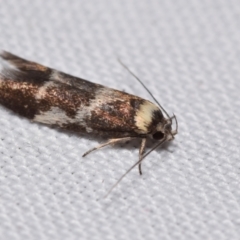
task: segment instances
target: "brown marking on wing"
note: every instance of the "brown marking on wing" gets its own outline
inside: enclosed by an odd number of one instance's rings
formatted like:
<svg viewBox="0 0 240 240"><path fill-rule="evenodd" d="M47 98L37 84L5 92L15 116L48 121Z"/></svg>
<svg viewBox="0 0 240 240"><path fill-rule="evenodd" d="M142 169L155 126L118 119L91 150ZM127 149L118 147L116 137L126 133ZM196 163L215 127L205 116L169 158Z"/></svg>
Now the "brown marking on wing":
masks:
<svg viewBox="0 0 240 240"><path fill-rule="evenodd" d="M89 106L90 101L95 98L94 92L88 92L84 90L79 89L60 83L56 83L52 86L46 87L46 93L43 98L37 99L36 96L40 90L39 85L33 83L27 82L19 82L7 79L0 82L0 103L4 106L21 115L28 118L33 119L35 115L44 112L49 111L51 107L57 107L65 111L67 116L74 118L78 110L86 106ZM42 87L44 88L44 84Z"/></svg>
<svg viewBox="0 0 240 240"><path fill-rule="evenodd" d="M135 96L129 95L125 93L121 94L122 99L112 99L112 101L105 102L101 104L99 108L93 109L91 112L91 116L86 117L85 121L88 126L97 131L101 131L118 132L126 133L134 135L136 134L136 127L134 117L136 113L136 108L131 105L133 100L139 104L144 100Z"/></svg>
<svg viewBox="0 0 240 240"><path fill-rule="evenodd" d="M19 114L30 119L32 119L35 115L38 109L36 100L34 96L37 92L39 88L35 85L27 83L18 82L7 80L9 81L2 81L0 85L0 102L2 105Z"/></svg>
<svg viewBox="0 0 240 240"><path fill-rule="evenodd" d="M70 118L75 118L77 111L85 107L89 106L91 99L92 101L95 97L95 91L93 90L89 92L84 89L78 89L74 87L67 85L59 83L55 83L54 85L49 87L46 91L46 93L45 97L41 100L41 104L39 106L39 111L47 111L52 107L57 107L65 111L67 116L72 117Z"/></svg>

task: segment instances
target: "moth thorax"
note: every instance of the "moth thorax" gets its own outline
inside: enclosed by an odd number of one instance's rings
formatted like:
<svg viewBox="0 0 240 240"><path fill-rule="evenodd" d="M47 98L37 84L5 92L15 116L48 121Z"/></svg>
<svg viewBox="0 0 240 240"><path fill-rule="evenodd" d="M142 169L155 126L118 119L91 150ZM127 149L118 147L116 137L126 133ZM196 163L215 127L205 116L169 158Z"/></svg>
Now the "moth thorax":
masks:
<svg viewBox="0 0 240 240"><path fill-rule="evenodd" d="M158 106L146 100L144 100L138 107L135 116L136 132L140 134L147 134L151 133L156 129L158 125L164 118L162 113Z"/></svg>

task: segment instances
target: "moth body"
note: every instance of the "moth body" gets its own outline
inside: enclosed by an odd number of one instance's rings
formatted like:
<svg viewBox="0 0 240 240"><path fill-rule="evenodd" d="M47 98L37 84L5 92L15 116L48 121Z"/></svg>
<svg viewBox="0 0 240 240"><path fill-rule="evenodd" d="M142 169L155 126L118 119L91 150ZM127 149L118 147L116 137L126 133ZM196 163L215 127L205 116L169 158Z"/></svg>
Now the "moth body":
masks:
<svg viewBox="0 0 240 240"><path fill-rule="evenodd" d="M136 138L141 138L142 142L139 152L139 166L142 160L148 153L144 155L146 142L149 137L156 140L156 146L173 139L178 130L172 130L172 120L177 117L164 116L159 106L149 101L134 95L103 86L44 66L37 63L26 60L10 53L5 51L0 54L0 104L18 114L35 122L77 132L83 132L108 137L109 141L91 150L87 153L105 146L119 142L129 140ZM141 169L139 168L141 174Z"/></svg>

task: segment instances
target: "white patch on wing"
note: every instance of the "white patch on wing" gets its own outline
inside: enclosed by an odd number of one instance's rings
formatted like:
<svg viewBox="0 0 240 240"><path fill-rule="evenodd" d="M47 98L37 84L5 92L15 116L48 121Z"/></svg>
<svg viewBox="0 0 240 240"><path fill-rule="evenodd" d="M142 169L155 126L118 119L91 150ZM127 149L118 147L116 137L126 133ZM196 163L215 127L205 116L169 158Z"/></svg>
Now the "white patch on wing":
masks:
<svg viewBox="0 0 240 240"><path fill-rule="evenodd" d="M88 112L86 109L78 111L76 116L73 118L67 116L65 111L57 107L51 107L49 111L43 111L39 114L34 117L33 121L36 122L37 122L50 125L57 125L61 127L64 125L62 124L69 124L74 123L79 125L85 127L87 132L92 132L93 130L89 127L87 127L87 125L85 121L83 120L85 116L86 116Z"/></svg>
<svg viewBox="0 0 240 240"><path fill-rule="evenodd" d="M55 70L53 70L51 74L50 79L53 80L61 82L62 80L61 72L60 74L59 71Z"/></svg>
<svg viewBox="0 0 240 240"><path fill-rule="evenodd" d="M153 115L154 110L155 111L159 111L159 108L154 104L146 100L143 104L142 103L136 113L135 118L136 125L139 130L138 129L138 133L142 134L146 134L148 133L148 129L147 127L151 124Z"/></svg>
<svg viewBox="0 0 240 240"><path fill-rule="evenodd" d="M66 83L66 79L63 78L60 72L56 70L52 70L52 72L50 76L50 80L57 81L57 82Z"/></svg>
<svg viewBox="0 0 240 240"><path fill-rule="evenodd" d="M39 114L34 117L33 121L51 125L57 125L61 127L63 124L72 123L78 124L81 126L86 127L86 132L90 132L93 130L88 126L87 128L87 124L85 121L86 117L90 117L92 111L97 109L100 103L99 102L99 98L95 98L97 99L93 99L90 103L89 106L84 106L77 110L76 116L73 118L67 116L65 111L57 107L52 107L47 111L43 111ZM54 85L54 82L49 82L45 83L39 90L36 96L37 99L41 99L45 97L44 96L48 87Z"/></svg>
<svg viewBox="0 0 240 240"><path fill-rule="evenodd" d="M88 127L86 127L87 134L88 133L94 132L93 131L93 129Z"/></svg>
<svg viewBox="0 0 240 240"><path fill-rule="evenodd" d="M92 111L97 111L103 103L109 101L111 98L109 93L114 91L109 91L108 87L103 89L98 89L100 90L96 91L96 95L95 98L90 101L88 106L83 106L79 109L77 111L74 121L74 123L76 123L86 128L86 131L90 133L91 132L94 130L90 127L88 125L85 121L86 118L91 117Z"/></svg>
<svg viewBox="0 0 240 240"><path fill-rule="evenodd" d="M82 108L78 110L76 115L76 119L81 122L81 121L87 117L90 117L92 111L96 111L104 102L106 102L110 101L111 98L109 97L110 95L111 94L103 94L105 87L104 89L100 89L96 91L95 96L95 98L90 101L88 106L86 106L80 107ZM109 89L108 90L107 88L108 92L109 93Z"/></svg>
<svg viewBox="0 0 240 240"><path fill-rule="evenodd" d="M47 82L42 86L38 89L38 91L35 96L37 100L38 99L42 99L44 98L46 94L46 90L50 87L51 87L55 85L54 82L49 81Z"/></svg>
<svg viewBox="0 0 240 240"><path fill-rule="evenodd" d="M123 97L123 93L124 94L126 93L120 92L120 91L105 87L106 88L100 88L96 91L95 95L96 93L96 98L98 101L102 101L106 102L112 100L112 99L116 99L124 101Z"/></svg>
<svg viewBox="0 0 240 240"><path fill-rule="evenodd" d="M72 123L76 122L76 119L71 118L66 115L66 112L61 109L57 107L51 107L49 111L43 111L39 114L35 116L33 120L34 122L38 122L46 124L53 125L57 124L57 125L61 126L66 123Z"/></svg>

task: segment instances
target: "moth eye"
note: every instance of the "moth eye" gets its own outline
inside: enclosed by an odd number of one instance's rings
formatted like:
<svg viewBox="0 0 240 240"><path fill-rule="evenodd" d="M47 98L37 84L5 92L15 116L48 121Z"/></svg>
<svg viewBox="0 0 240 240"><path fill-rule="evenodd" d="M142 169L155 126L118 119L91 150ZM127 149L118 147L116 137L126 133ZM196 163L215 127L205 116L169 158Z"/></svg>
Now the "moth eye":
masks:
<svg viewBox="0 0 240 240"><path fill-rule="evenodd" d="M164 134L163 133L159 131L160 132L157 132L152 135L153 139L157 140L161 140L164 136Z"/></svg>

